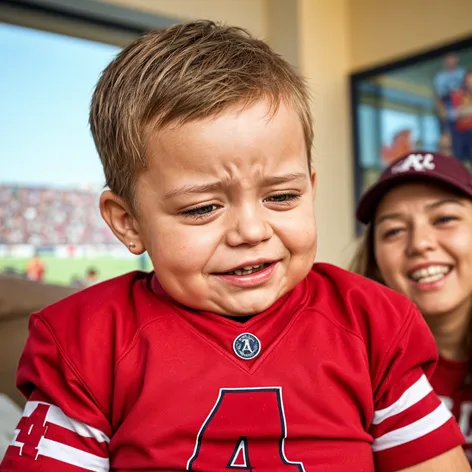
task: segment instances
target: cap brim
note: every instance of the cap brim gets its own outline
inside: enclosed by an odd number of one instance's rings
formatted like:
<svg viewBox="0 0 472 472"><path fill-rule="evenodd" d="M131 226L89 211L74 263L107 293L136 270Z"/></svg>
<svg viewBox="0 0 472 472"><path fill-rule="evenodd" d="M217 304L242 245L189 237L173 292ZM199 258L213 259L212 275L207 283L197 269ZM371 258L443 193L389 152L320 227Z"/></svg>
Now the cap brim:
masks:
<svg viewBox="0 0 472 472"><path fill-rule="evenodd" d="M430 181L438 184L442 184L451 188L451 190L464 195L472 199L472 189L467 189L458 185L457 182L444 176L439 177L433 174L421 173L423 174L405 174L399 173L390 176L386 179L375 184L362 196L357 206L356 213L356 219L363 224L369 224L374 217L378 205L387 192L397 185L413 181L420 182Z"/></svg>

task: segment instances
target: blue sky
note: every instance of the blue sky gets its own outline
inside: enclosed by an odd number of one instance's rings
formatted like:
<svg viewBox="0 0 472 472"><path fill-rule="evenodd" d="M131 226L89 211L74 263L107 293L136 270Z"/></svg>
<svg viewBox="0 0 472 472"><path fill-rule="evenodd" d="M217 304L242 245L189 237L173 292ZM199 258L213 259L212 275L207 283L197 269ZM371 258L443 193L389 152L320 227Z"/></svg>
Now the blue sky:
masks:
<svg viewBox="0 0 472 472"><path fill-rule="evenodd" d="M80 187L84 185L102 186L104 182L103 172L88 127L88 109L92 92L100 73L119 51L119 47L0 23L0 62L2 64L0 98L0 183L17 183L27 185L44 185L58 187Z"/></svg>

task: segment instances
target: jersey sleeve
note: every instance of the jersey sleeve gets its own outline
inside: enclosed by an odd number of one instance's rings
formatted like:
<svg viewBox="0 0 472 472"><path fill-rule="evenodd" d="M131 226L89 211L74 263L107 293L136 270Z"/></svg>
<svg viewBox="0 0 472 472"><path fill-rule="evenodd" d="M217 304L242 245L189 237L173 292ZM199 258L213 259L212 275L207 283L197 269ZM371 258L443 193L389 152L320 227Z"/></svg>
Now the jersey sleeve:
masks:
<svg viewBox="0 0 472 472"><path fill-rule="evenodd" d="M434 339L422 317L415 307L410 304L408 315L403 326L392 341L374 379L374 415L370 431L373 437L372 447L376 464L376 470L380 472L394 472L424 462L464 443L464 438L455 420L446 406L442 403L434 392L429 382L437 360L437 352Z"/></svg>
<svg viewBox="0 0 472 472"><path fill-rule="evenodd" d="M87 387L77 370L65 356L49 325L41 317L41 313L31 316L29 337L20 360L17 377L17 385L28 400L11 442L0 465L0 472L75 472L88 471L105 472L110 470L108 450L108 446L112 432L111 427L98 401Z"/></svg>

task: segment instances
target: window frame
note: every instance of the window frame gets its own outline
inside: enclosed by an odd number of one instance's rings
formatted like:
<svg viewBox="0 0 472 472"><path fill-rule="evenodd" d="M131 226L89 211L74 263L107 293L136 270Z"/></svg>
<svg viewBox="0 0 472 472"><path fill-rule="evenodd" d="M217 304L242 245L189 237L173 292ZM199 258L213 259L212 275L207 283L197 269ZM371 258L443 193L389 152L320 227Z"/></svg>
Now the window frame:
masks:
<svg viewBox="0 0 472 472"><path fill-rule="evenodd" d="M161 16L93 0L35 0L3 0L0 4L0 22L46 31L123 47L136 37L152 29L162 29L177 23L177 19L165 16Z"/></svg>
<svg viewBox="0 0 472 472"><path fill-rule="evenodd" d="M360 138L361 132L358 109L362 102L362 97L361 84L365 81L380 75L396 71L403 68L420 64L421 63L440 58L449 53L455 53L459 54L463 51L472 49L472 36L466 36L462 38L435 48L430 48L419 52L419 53L383 63L371 68L360 69L352 72L348 77L349 84L350 104L351 134L351 148L353 176L354 180L353 191L353 197L356 206L362 194L362 175L361 152L362 146ZM363 231L363 225L356 222L356 235L359 236ZM381 122L376 123L376 132L380 133ZM378 140L380 142L380 134Z"/></svg>

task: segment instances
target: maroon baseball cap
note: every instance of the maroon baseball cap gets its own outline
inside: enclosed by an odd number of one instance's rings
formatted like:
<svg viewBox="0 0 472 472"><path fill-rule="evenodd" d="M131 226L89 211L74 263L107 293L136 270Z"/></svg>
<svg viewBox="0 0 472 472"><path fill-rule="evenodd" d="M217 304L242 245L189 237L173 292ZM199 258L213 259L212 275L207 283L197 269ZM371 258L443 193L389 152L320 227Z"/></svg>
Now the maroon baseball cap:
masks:
<svg viewBox="0 0 472 472"><path fill-rule="evenodd" d="M357 206L356 217L361 223L367 224L371 222L380 201L389 190L398 185L413 181L428 181L446 185L452 190L472 199L472 175L468 170L458 159L434 152L418 151L413 151L397 160L384 170L377 182L364 193Z"/></svg>

